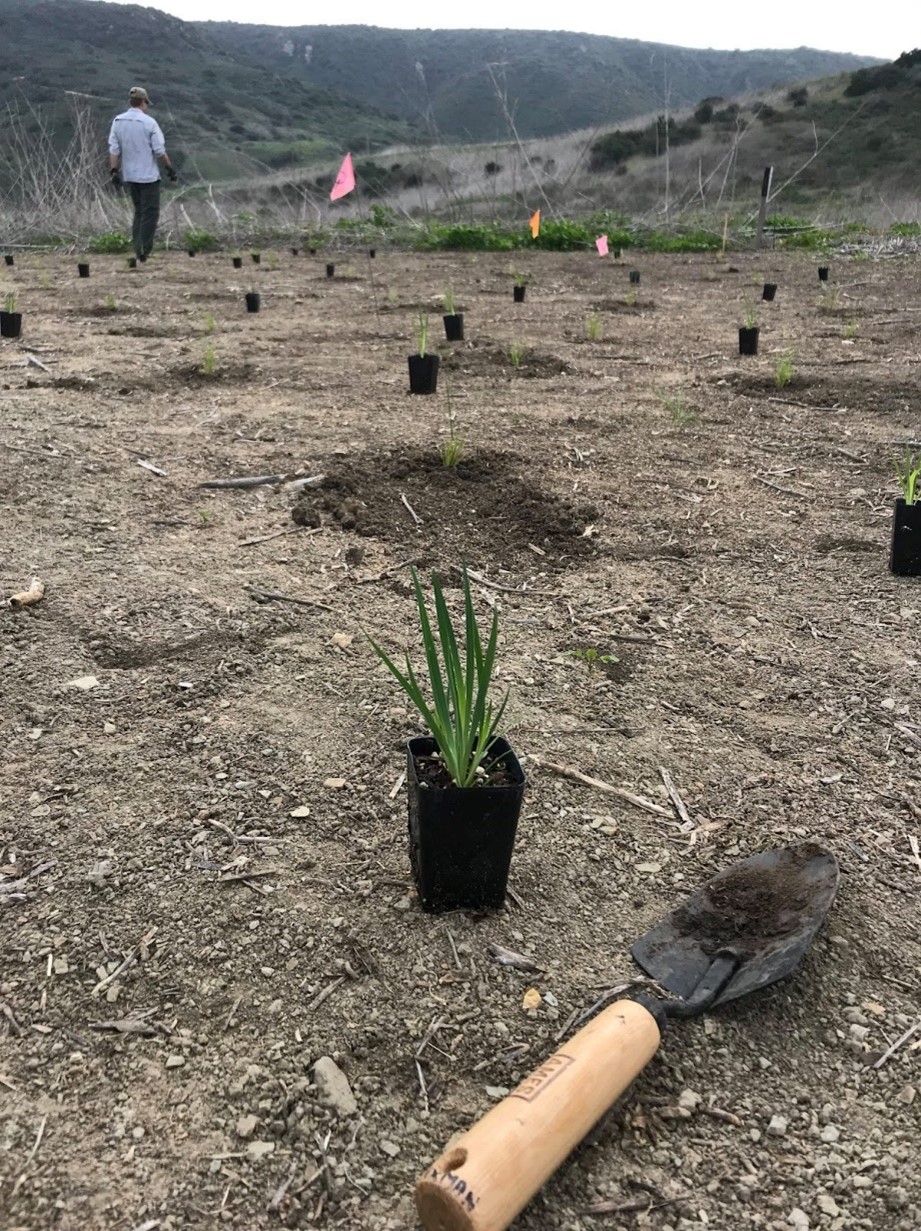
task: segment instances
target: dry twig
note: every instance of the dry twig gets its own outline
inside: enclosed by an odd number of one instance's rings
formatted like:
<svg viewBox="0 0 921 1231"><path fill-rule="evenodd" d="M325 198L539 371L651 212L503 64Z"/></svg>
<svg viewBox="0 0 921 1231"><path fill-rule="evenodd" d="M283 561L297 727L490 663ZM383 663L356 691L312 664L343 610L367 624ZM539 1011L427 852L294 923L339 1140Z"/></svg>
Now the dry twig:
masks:
<svg viewBox="0 0 921 1231"><path fill-rule="evenodd" d="M547 761L532 755L531 760L536 764L556 774L579 782L622 799L634 806L652 814L672 821L672 814L668 809L628 790L589 776L574 768Z"/></svg>

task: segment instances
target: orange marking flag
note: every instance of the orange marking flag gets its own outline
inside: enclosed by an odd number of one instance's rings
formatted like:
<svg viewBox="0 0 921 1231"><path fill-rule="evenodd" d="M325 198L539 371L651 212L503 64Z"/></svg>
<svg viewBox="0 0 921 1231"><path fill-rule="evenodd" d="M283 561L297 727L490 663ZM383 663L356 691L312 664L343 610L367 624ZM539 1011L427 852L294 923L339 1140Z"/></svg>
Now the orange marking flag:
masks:
<svg viewBox="0 0 921 1231"><path fill-rule="evenodd" d="M355 189L356 183L351 153L349 151L343 160L330 194L330 201L336 201Z"/></svg>
<svg viewBox="0 0 921 1231"><path fill-rule="evenodd" d="M540 230L541 212L539 208L532 215L530 219L530 230L531 236L534 240L539 236Z"/></svg>

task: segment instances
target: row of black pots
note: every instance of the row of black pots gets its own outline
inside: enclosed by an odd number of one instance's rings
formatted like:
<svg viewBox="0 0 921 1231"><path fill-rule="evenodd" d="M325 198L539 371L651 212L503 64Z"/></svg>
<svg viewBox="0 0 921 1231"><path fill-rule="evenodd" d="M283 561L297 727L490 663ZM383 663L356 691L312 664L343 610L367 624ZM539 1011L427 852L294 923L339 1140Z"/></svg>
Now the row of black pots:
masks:
<svg viewBox="0 0 921 1231"><path fill-rule="evenodd" d="M407 744L408 825L411 868L422 909L435 913L456 910L495 910L503 906L526 778L516 755L506 739L496 738L489 749L492 767L501 766L509 780L508 785L437 788L423 785L419 769L438 752L435 740L429 737L418 737Z"/></svg>
<svg viewBox="0 0 921 1231"><path fill-rule="evenodd" d="M18 312L14 312L0 311L0 337L11 338L17 338L20 336L22 327L22 314Z"/></svg>

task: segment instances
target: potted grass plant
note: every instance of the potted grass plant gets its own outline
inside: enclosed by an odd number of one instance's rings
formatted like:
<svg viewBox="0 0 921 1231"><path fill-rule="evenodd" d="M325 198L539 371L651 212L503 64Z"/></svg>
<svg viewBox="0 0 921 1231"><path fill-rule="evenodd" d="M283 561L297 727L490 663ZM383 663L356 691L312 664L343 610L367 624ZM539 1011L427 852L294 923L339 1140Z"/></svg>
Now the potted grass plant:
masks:
<svg viewBox="0 0 921 1231"><path fill-rule="evenodd" d="M636 286L640 285L641 279L641 274L639 270L634 269L629 272L629 280L630 284Z"/></svg>
<svg viewBox="0 0 921 1231"><path fill-rule="evenodd" d="M251 259L254 264L261 264L261 253L257 251L250 251Z"/></svg>
<svg viewBox="0 0 921 1231"><path fill-rule="evenodd" d="M764 282L762 292L762 301L771 302L775 299L777 288L777 284Z"/></svg>
<svg viewBox="0 0 921 1231"><path fill-rule="evenodd" d="M245 300L247 312L252 313L256 313L260 311L261 303L261 295L257 292L249 292L245 294Z"/></svg>
<svg viewBox="0 0 921 1231"><path fill-rule="evenodd" d="M745 356L752 356L757 355L760 330L757 323L753 302L746 302L744 313L744 324L738 330L739 342L739 354Z"/></svg>
<svg viewBox="0 0 921 1231"><path fill-rule="evenodd" d="M829 266L818 266L818 277L820 281L827 282L829 275Z"/></svg>
<svg viewBox="0 0 921 1231"><path fill-rule="evenodd" d="M335 275L335 263L326 263L326 279L333 279Z"/></svg>
<svg viewBox="0 0 921 1231"><path fill-rule="evenodd" d="M485 646L475 613L467 568L461 570L464 599L464 632L455 631L440 582L433 573L434 619L428 610L422 586L414 568L412 577L426 661L427 688L424 692L408 656L402 670L375 641L370 643L421 716L431 734L409 740L407 748L408 820L412 871L423 910L432 912L499 909L503 904L526 778L509 742L497 734L507 703L507 694L496 706L490 698L498 639L498 614L494 611Z"/></svg>
<svg viewBox="0 0 921 1231"><path fill-rule="evenodd" d="M525 302L526 285L527 279L525 274L516 270L513 274L514 281L513 290L513 300L516 304Z"/></svg>
<svg viewBox="0 0 921 1231"><path fill-rule="evenodd" d="M427 352L428 330L428 316L424 312L419 314L417 325L417 337L418 349L417 353L408 357L410 384L410 392L417 394L432 394L436 392L439 363L439 356Z"/></svg>
<svg viewBox="0 0 921 1231"><path fill-rule="evenodd" d="M241 269L243 263L242 256L239 253L232 255L232 267L236 269Z"/></svg>
<svg viewBox="0 0 921 1231"><path fill-rule="evenodd" d="M17 338L21 335L22 319L22 314L16 311L16 304L15 297L11 292L5 299L5 311L0 311L0 336L8 338Z"/></svg>
<svg viewBox="0 0 921 1231"><path fill-rule="evenodd" d="M456 312L456 302L453 289L449 288L442 294L442 300L444 311L443 319L446 341L464 341L464 314Z"/></svg>
<svg viewBox="0 0 921 1231"><path fill-rule="evenodd" d="M90 278L90 266L88 262L80 262L78 265L78 276L81 278Z"/></svg>
<svg viewBox="0 0 921 1231"><path fill-rule="evenodd" d="M12 267L14 264L14 256L7 252L4 256L4 262L7 267Z"/></svg>
<svg viewBox="0 0 921 1231"><path fill-rule="evenodd" d="M918 500L919 484L921 477L921 456L907 452L902 461L896 460L895 467L902 495L895 500L890 561L890 572L900 576L921 576L921 504Z"/></svg>

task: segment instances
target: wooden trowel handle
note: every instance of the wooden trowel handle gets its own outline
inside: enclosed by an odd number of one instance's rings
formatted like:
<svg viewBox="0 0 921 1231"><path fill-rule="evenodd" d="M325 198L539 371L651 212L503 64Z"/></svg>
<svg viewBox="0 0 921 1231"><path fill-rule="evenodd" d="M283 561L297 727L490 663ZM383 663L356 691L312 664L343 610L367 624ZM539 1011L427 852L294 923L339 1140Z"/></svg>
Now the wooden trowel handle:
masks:
<svg viewBox="0 0 921 1231"><path fill-rule="evenodd" d="M417 1182L415 1196L418 1212L426 1231L504 1231L526 1204L651 1059L660 1044L660 1030L652 1013L635 1001L621 1000L604 1010L445 1151Z"/></svg>

